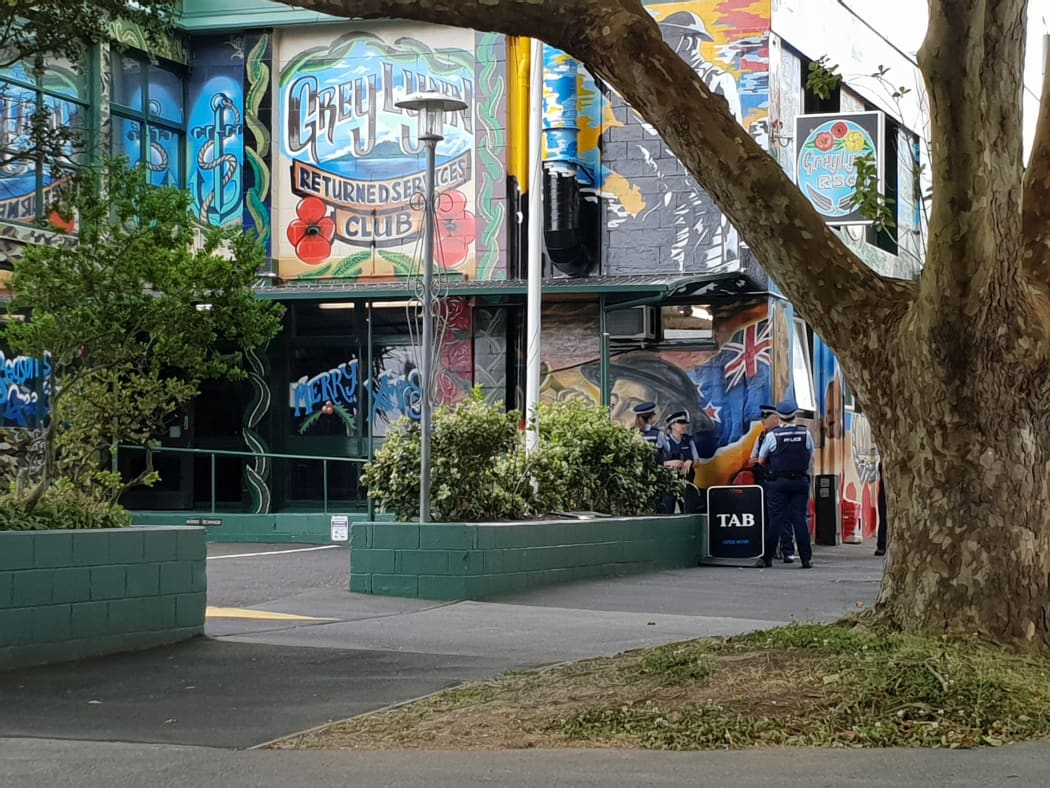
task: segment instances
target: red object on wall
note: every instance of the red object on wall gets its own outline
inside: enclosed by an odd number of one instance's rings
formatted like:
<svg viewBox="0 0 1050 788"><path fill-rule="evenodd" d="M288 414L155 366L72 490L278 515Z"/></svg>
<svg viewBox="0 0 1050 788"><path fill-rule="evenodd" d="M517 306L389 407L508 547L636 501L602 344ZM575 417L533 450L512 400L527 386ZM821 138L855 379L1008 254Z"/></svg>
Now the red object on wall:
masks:
<svg viewBox="0 0 1050 788"><path fill-rule="evenodd" d="M862 534L864 539L874 538L877 530L877 486L874 484L865 484L862 499Z"/></svg>

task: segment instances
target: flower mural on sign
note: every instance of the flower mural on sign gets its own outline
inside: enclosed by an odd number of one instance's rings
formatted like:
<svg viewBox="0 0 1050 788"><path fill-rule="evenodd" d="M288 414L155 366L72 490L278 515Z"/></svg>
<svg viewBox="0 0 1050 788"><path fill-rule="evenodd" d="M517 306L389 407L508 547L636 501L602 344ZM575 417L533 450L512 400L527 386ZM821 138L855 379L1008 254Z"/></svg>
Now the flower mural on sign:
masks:
<svg viewBox="0 0 1050 788"><path fill-rule="evenodd" d="M297 209L297 218L288 225L287 232L288 240L294 245L296 254L303 263L316 265L322 263L331 256L333 239L335 232L335 223L332 217L327 214L327 209L324 202L318 198L311 196L300 200Z"/></svg>
<svg viewBox="0 0 1050 788"><path fill-rule="evenodd" d="M797 116L795 137L799 144L796 163L797 181L799 187L821 214L835 223L870 223L857 205L857 161L864 157L870 157L873 165L880 166L882 115L877 112L847 113L829 120L824 114Z"/></svg>
<svg viewBox="0 0 1050 788"><path fill-rule="evenodd" d="M474 243L476 232L476 223L474 214L466 210L467 200L465 195L457 189L452 189L438 196L436 233L437 237L436 259L442 268L455 268L461 266L467 258L470 245Z"/></svg>

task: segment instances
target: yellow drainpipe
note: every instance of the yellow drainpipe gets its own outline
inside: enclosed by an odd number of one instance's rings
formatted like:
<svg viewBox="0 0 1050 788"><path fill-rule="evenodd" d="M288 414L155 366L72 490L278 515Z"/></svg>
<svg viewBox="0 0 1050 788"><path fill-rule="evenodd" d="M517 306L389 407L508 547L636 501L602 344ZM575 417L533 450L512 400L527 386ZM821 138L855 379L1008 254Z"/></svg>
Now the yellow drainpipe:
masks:
<svg viewBox="0 0 1050 788"><path fill-rule="evenodd" d="M529 76L531 64L531 38L512 36L508 38L508 73L510 82L508 116L509 137L508 142L508 175L515 177L523 194L527 192L529 187L528 159L529 115Z"/></svg>

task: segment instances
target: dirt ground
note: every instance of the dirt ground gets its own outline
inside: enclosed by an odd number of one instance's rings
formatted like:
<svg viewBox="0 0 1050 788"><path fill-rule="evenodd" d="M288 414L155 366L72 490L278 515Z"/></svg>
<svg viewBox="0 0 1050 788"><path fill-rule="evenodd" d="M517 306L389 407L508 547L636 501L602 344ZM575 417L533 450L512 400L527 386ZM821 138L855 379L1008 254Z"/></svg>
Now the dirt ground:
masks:
<svg viewBox="0 0 1050 788"><path fill-rule="evenodd" d="M603 741L573 739L563 731L563 722L571 716L587 709L637 709L671 715L688 707L715 705L740 715L790 716L825 699L815 688L801 697L795 689L814 655L767 652L711 655L714 666L713 680L689 680L668 684L667 673L647 677L641 651L505 676L497 680L445 691L417 702L365 715L282 740L271 746L277 749L351 749L355 750L408 749L491 750L503 749L632 746L616 737Z"/></svg>

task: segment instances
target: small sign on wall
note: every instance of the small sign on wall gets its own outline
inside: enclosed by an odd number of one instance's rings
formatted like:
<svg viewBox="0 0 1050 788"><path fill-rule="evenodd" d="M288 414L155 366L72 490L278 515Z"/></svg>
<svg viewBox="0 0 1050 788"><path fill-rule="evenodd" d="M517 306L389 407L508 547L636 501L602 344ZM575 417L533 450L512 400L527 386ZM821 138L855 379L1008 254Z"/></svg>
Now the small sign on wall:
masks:
<svg viewBox="0 0 1050 788"><path fill-rule="evenodd" d="M349 538L349 523L348 516L342 515L333 515L330 519L331 541L336 542L348 542Z"/></svg>
<svg viewBox="0 0 1050 788"><path fill-rule="evenodd" d="M216 527L221 526L223 522L221 518L205 518L198 517L194 518L186 518L185 525L201 526Z"/></svg>
<svg viewBox="0 0 1050 788"><path fill-rule="evenodd" d="M765 525L763 488L759 485L733 485L729 486L716 486L708 488L708 541L710 557L716 559L753 560L763 554Z"/></svg>
<svg viewBox="0 0 1050 788"><path fill-rule="evenodd" d="M862 215L854 201L857 183L857 159L871 155L878 169L878 192L884 193L885 150L884 133L884 115L880 112L863 112L801 115L797 116L795 129L796 179L799 188L830 225L871 224L871 220Z"/></svg>

